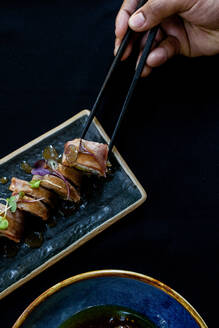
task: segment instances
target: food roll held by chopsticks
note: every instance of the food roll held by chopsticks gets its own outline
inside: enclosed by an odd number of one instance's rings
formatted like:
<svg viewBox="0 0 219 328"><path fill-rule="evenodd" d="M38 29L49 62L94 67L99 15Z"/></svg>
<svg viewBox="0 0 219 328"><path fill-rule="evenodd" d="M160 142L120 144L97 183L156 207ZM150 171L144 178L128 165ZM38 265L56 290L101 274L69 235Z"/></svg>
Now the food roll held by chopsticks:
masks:
<svg viewBox="0 0 219 328"><path fill-rule="evenodd" d="M75 139L70 141L65 144L62 162L65 166L74 167L77 169L90 173L96 174L100 176L106 176L107 168L108 149L108 145L106 144L80 139Z"/></svg>

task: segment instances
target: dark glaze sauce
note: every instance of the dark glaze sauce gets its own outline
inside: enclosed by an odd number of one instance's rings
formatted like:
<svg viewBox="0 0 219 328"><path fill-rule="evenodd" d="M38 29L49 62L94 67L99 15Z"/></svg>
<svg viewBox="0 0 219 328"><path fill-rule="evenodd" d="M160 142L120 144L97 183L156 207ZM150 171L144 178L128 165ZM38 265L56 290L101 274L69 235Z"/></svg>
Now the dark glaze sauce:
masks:
<svg viewBox="0 0 219 328"><path fill-rule="evenodd" d="M25 238L24 242L31 248L38 248L42 245L44 240L43 235L43 233L38 231L31 231Z"/></svg>
<svg viewBox="0 0 219 328"><path fill-rule="evenodd" d="M72 215L78 210L79 206L80 205L78 205L73 202L71 202L63 200L63 201L60 202L59 208L59 212L62 216L67 217L71 216Z"/></svg>
<svg viewBox="0 0 219 328"><path fill-rule="evenodd" d="M53 160L59 162L61 161L61 157L62 157L52 145L47 146L43 151L42 154L44 159L47 160Z"/></svg>
<svg viewBox="0 0 219 328"><path fill-rule="evenodd" d="M32 169L32 168L26 161L22 161L20 164L20 168L26 173L30 174Z"/></svg>
<svg viewBox="0 0 219 328"><path fill-rule="evenodd" d="M41 218L36 217L32 218L30 214L26 214L25 218L24 235L24 240L23 238L24 243L30 247L31 248L39 248L43 243L44 239L43 235L46 228L45 222L43 222Z"/></svg>
<svg viewBox="0 0 219 328"><path fill-rule="evenodd" d="M19 248L19 245L18 245L14 242L13 241L6 238L7 237L3 237L1 238L0 239L0 257L2 256L6 258L11 258L16 256L18 252Z"/></svg>
<svg viewBox="0 0 219 328"><path fill-rule="evenodd" d="M0 183L3 184L7 184L8 182L8 178L6 177L1 177L0 179Z"/></svg>
<svg viewBox="0 0 219 328"><path fill-rule="evenodd" d="M153 322L152 322L146 317L141 314L134 311L130 309L124 307L113 305L102 305L100 306L95 306L81 311L72 316L59 326L59 328L156 328Z"/></svg>

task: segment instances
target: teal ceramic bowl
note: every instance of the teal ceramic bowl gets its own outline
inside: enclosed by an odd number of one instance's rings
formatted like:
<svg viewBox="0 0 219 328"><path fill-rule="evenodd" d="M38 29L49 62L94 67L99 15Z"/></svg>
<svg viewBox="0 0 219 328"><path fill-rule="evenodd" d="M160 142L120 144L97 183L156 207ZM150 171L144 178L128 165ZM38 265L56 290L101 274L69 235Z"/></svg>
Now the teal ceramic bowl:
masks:
<svg viewBox="0 0 219 328"><path fill-rule="evenodd" d="M101 270L80 274L70 278L59 283L49 289L32 302L21 315L13 326L13 328L58 328L64 322L75 314L88 308L101 305L115 305L128 308L141 314L149 319L154 323L156 327L163 328L208 328L203 320L193 307L180 295L168 286L150 277L137 273L127 271L113 270Z"/></svg>

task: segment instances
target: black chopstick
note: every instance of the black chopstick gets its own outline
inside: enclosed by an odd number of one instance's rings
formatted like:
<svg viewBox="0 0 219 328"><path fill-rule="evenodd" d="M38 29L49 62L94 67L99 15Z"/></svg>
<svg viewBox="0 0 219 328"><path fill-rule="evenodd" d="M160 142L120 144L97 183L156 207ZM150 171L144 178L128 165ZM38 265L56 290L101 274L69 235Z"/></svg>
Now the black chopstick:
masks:
<svg viewBox="0 0 219 328"><path fill-rule="evenodd" d="M144 48L140 59L137 67L132 81L125 100L119 117L112 135L109 145L109 155L113 147L116 136L122 120L126 111L138 81L140 77L145 64L147 58L149 54L154 40L158 29L158 26L154 26L148 33L148 37Z"/></svg>
<svg viewBox="0 0 219 328"><path fill-rule="evenodd" d="M116 55L113 61L105 79L100 90L95 102L89 115L81 135L82 140L85 136L94 117L99 104L102 97L107 84L112 74L119 63L129 42L131 37L134 32L129 28L128 29L124 37ZM136 10L138 9L145 4L147 0L140 0Z"/></svg>

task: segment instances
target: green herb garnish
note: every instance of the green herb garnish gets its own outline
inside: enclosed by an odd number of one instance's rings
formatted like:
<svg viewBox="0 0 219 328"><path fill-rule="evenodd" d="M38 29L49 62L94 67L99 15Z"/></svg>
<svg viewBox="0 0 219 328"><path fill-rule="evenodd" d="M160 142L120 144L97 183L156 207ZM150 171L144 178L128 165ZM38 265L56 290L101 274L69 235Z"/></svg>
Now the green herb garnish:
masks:
<svg viewBox="0 0 219 328"><path fill-rule="evenodd" d="M17 198L16 196L12 196L9 198L7 198L8 204L11 211L13 213L16 211L17 207Z"/></svg>
<svg viewBox="0 0 219 328"><path fill-rule="evenodd" d="M0 216L0 230L6 230L8 227L8 221L5 216Z"/></svg>
<svg viewBox="0 0 219 328"><path fill-rule="evenodd" d="M42 180L33 180L29 182L29 184L31 187L32 188L39 188L41 181Z"/></svg>
<svg viewBox="0 0 219 328"><path fill-rule="evenodd" d="M19 194L19 198L23 198L25 195L26 194L22 191L20 191Z"/></svg>

